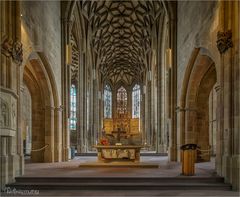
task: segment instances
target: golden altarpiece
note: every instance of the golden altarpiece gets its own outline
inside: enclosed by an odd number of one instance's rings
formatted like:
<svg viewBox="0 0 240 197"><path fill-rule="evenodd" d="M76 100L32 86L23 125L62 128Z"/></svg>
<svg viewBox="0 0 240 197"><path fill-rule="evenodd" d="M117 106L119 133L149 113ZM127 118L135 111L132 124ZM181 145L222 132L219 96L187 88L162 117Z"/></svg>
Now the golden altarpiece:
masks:
<svg viewBox="0 0 240 197"><path fill-rule="evenodd" d="M108 143L104 144L99 143L100 145L95 146L98 151L98 157L99 161L120 161L118 160L125 161L131 161L138 162L140 158L140 150L142 147L142 135L140 131L140 121L139 117L135 117L129 112L128 103L129 103L126 90L124 87L120 87L116 94L116 99L117 103L115 112L111 118L104 118L103 123L103 129L100 136L101 136L100 140L102 139L106 139Z"/></svg>

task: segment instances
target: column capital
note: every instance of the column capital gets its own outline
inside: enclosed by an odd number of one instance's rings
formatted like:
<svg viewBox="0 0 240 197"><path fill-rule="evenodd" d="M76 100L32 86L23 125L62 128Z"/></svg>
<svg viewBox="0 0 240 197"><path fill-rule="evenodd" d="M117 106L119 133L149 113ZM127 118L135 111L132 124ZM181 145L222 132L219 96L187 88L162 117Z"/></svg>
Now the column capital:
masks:
<svg viewBox="0 0 240 197"><path fill-rule="evenodd" d="M61 112L62 110L63 112L63 105L58 106L58 107L46 105L44 109L52 110Z"/></svg>
<svg viewBox="0 0 240 197"><path fill-rule="evenodd" d="M63 110L63 105L58 106L60 107L55 107L55 110L58 112L62 112Z"/></svg>

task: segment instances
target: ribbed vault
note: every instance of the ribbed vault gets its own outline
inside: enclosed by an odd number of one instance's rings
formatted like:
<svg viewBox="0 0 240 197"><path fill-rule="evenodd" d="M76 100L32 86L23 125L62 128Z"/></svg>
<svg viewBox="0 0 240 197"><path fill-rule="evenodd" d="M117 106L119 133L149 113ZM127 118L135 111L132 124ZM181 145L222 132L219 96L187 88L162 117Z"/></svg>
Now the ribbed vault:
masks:
<svg viewBox="0 0 240 197"><path fill-rule="evenodd" d="M153 26L156 20L163 11L163 7L161 1L92 1L86 0L81 2L81 6L83 14L88 22L88 26L91 32L90 44L97 59L96 63L104 77L111 81L114 84L121 80L129 84L134 80L141 80L147 65L147 54L150 50L152 45L152 36Z"/></svg>

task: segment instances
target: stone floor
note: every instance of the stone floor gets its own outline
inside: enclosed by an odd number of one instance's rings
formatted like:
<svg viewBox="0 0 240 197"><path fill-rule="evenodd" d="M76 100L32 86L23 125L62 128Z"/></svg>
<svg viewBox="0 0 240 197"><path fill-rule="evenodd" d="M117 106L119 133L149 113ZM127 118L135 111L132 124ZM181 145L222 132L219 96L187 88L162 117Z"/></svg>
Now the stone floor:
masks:
<svg viewBox="0 0 240 197"><path fill-rule="evenodd" d="M89 161L96 161L96 157L88 156L83 157L76 157L72 160L68 162L54 163L30 163L25 165L25 172L24 176L45 176L62 177L67 176L65 177L78 176L84 177L101 176L107 176L105 177L112 176L143 177L147 177L151 176L155 177L172 177L179 176L181 172L181 164L176 162L169 162L168 157L164 157L144 156L141 157L141 161L144 162L155 163L159 164L159 168L125 168L127 167L121 168L115 168L113 167L109 168L105 167L101 168L78 168L79 164ZM196 176L215 176L214 163L214 158L211 162L197 163L196 166Z"/></svg>
<svg viewBox="0 0 240 197"><path fill-rule="evenodd" d="M158 163L161 168L151 168L147 169L145 168L141 169L137 168L113 168L115 167L107 168L78 168L79 164L84 162L91 161L91 162L96 160L96 157L84 156L86 157L76 157L72 160L68 162L54 163L29 163L25 165L25 176L32 177L76 177L80 176L83 177L95 177L103 176L110 177L114 176L119 177L170 177L179 176L181 172L181 164L174 162L168 162L168 157L141 156L141 161L146 162ZM162 190L152 190L148 191L144 190L131 191L133 190L125 191L117 191L119 190L111 191L112 190L104 191L87 191L63 190L65 191L58 190L60 191L41 191L38 196L118 196L144 196L148 197L155 196L211 196L239 196L238 192L231 191L227 191L185 190L170 191ZM211 162L199 163L196 164L196 176L216 176L214 168L214 162L215 164L214 157Z"/></svg>

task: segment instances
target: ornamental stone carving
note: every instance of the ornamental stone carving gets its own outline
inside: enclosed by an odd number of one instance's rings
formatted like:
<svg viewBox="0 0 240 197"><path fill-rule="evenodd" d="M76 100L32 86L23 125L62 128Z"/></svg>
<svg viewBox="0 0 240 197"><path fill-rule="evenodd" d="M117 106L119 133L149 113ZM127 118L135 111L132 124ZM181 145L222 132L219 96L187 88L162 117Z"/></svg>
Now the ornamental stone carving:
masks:
<svg viewBox="0 0 240 197"><path fill-rule="evenodd" d="M3 53L6 57L10 57L12 52L12 49L13 41L7 38L6 37L1 45L1 49L2 55Z"/></svg>
<svg viewBox="0 0 240 197"><path fill-rule="evenodd" d="M17 128L17 101L15 97L14 97L10 94L6 92L1 92L0 97L0 129L5 129L16 130Z"/></svg>
<svg viewBox="0 0 240 197"><path fill-rule="evenodd" d="M9 118L9 107L8 103L4 101L4 100L0 98L0 126L1 128L5 127L9 127L10 123Z"/></svg>
<svg viewBox="0 0 240 197"><path fill-rule="evenodd" d="M15 62L15 63L20 64L22 63L23 59L23 53L22 44L21 42L17 40L17 41L13 43L12 57Z"/></svg>
<svg viewBox="0 0 240 197"><path fill-rule="evenodd" d="M222 54L228 50L228 49L233 47L232 37L232 33L229 29L227 32L220 32L220 30L217 34L217 47L220 53Z"/></svg>
<svg viewBox="0 0 240 197"><path fill-rule="evenodd" d="M12 39L5 38L2 44L1 45L1 50L2 54L3 54L7 57L12 57L14 62L17 64L21 64L23 60L23 54L22 43L19 41L18 40L14 42L13 41Z"/></svg>

